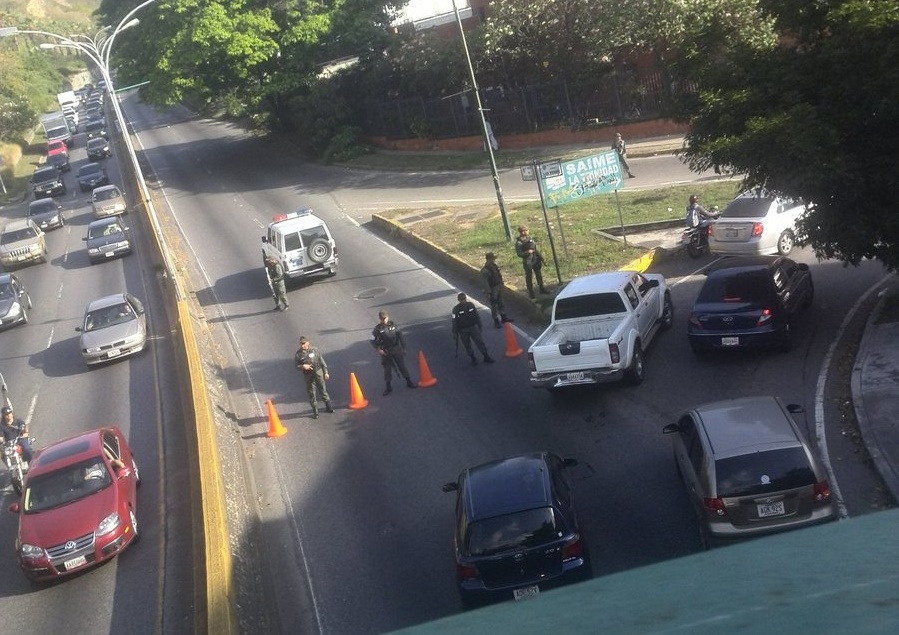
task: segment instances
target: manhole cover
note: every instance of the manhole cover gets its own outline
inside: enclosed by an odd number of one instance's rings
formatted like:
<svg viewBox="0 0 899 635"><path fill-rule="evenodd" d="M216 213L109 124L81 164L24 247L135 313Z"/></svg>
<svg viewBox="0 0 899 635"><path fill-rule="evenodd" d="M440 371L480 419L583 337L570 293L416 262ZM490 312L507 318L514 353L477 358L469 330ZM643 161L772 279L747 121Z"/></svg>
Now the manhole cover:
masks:
<svg viewBox="0 0 899 635"><path fill-rule="evenodd" d="M361 291L356 294L356 299L372 299L377 297L386 293L387 289L383 287L374 287L376 288L366 289Z"/></svg>

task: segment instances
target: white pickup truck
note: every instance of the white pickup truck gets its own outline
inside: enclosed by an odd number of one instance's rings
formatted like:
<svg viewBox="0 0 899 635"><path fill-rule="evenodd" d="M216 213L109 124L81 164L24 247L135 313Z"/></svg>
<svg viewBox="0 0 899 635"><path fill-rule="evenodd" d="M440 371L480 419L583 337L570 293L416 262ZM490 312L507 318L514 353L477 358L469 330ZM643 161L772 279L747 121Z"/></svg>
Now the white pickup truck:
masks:
<svg viewBox="0 0 899 635"><path fill-rule="evenodd" d="M639 384L644 378L643 352L659 330L667 330L673 325L673 303L664 276L657 274L643 274L633 271L618 271L581 276L571 281L555 299L551 324L528 349L531 386L553 390L566 386L602 383L626 378L631 384Z"/></svg>

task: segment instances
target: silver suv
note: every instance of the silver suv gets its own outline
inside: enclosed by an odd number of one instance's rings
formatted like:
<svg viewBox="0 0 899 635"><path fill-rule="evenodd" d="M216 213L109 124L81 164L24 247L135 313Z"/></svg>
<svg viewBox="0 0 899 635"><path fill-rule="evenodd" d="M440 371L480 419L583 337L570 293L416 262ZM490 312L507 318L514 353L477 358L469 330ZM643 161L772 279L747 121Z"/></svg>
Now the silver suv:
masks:
<svg viewBox="0 0 899 635"><path fill-rule="evenodd" d="M765 396L734 399L701 405L681 415L677 422L663 427L663 433L673 435L676 467L703 526L703 536L708 546L725 540L758 535L835 520L836 511L826 475L791 415L804 411L799 405L784 406L776 397Z"/></svg>
<svg viewBox="0 0 899 635"><path fill-rule="evenodd" d="M28 264L34 261L46 262L47 252L44 233L30 218L11 221L5 226L0 234L0 264L7 268Z"/></svg>

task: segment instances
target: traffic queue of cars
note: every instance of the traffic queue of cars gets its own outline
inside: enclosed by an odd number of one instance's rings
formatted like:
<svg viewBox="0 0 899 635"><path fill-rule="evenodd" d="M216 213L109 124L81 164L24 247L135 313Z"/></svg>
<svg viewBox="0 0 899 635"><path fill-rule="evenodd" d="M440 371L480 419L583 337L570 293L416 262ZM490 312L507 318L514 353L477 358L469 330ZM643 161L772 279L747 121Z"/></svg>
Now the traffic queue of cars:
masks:
<svg viewBox="0 0 899 635"><path fill-rule="evenodd" d="M28 578L36 582L50 581L79 572L112 558L138 539L136 493L140 478L134 455L121 430L110 425L49 444L36 452L28 467L20 497L8 509L18 517L16 548L19 565ZM48 160L32 176L33 201L26 206L25 218L8 221L0 233L0 260L5 271L0 274L0 329L28 322L33 300L19 275L8 270L49 259L45 231L65 226L63 207L56 199L68 193L63 172L69 169L69 151L63 142L48 147ZM89 223L84 241L89 262L93 264L132 252L131 232L121 218L128 211L123 192L111 182L104 167L96 162L110 156L100 96L91 102L82 101L90 144L88 162L78 168L77 179L82 192L91 192L91 215L97 219ZM76 330L82 357L88 367L136 354L144 349L147 339L146 313L142 301L128 293L115 293L87 303L84 316ZM78 112L66 113L78 124ZM82 99L90 95L90 90L81 92Z"/></svg>
<svg viewBox="0 0 899 635"><path fill-rule="evenodd" d="M675 468L699 520L705 547L835 520L838 514L826 474L810 443L792 416L804 412L800 405L785 405L773 395L722 400L693 407L661 430L672 438ZM506 458L463 470L455 482L444 485L444 492L457 492L454 544L457 587L466 607L490 600L525 599L555 586L591 577L592 569L574 502L575 493L567 473L578 462L545 452ZM814 301L814 287L809 266L786 257L795 244L795 224L805 207L802 202L764 192L740 194L709 229L711 251L724 256L705 271L706 277L687 319L687 339L696 355L760 349L787 352L792 346L794 317ZM580 286L576 279L556 299L556 304L575 294L580 304L594 309L574 314L572 330L593 343L600 335L582 335L602 301ZM556 353L566 359L582 351L577 334L555 339ZM656 311L635 301L634 308L655 315ZM627 313L623 306L609 319L620 320ZM614 337L606 346L617 347L621 337ZM554 384L557 396L564 380ZM583 383L584 371L575 383Z"/></svg>

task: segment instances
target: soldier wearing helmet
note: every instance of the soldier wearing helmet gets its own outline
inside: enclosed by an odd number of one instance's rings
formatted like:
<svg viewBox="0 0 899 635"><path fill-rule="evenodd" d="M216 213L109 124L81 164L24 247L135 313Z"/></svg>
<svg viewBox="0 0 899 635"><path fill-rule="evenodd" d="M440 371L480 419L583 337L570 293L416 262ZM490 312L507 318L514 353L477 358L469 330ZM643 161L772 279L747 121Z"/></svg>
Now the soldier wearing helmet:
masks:
<svg viewBox="0 0 899 635"><path fill-rule="evenodd" d="M21 450L23 460L30 463L32 456L32 452L28 435L28 428L24 421L15 417L11 406L4 406L0 412L0 427L2 427L3 441L6 443L16 441L18 446Z"/></svg>

